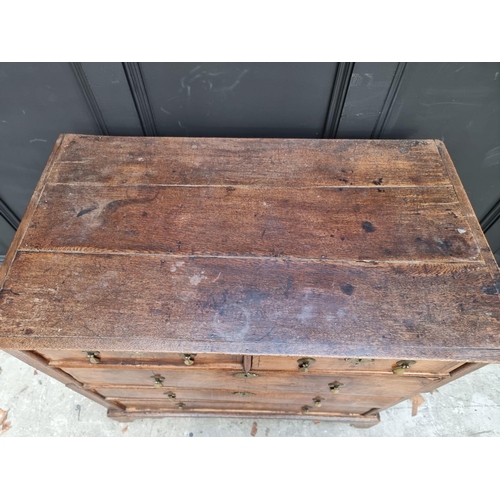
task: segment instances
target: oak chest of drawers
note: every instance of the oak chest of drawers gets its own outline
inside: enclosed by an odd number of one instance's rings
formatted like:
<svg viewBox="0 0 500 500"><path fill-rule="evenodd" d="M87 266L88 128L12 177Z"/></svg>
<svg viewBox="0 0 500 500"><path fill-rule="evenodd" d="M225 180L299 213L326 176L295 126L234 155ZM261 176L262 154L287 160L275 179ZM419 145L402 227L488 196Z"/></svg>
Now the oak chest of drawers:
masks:
<svg viewBox="0 0 500 500"><path fill-rule="evenodd" d="M449 382L488 363L500 361L499 271L443 142L431 140L368 141L349 140L138 138L64 135L59 138L0 271L0 347L108 408L108 416L118 420L175 415L202 415L329 419L366 427L377 424L381 410Z"/></svg>

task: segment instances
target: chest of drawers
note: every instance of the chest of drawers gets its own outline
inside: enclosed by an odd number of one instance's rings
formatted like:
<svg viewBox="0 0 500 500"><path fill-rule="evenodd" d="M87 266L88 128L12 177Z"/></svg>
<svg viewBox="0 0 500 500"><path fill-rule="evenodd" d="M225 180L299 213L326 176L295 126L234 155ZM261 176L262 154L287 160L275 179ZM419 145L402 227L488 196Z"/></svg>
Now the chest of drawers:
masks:
<svg viewBox="0 0 500 500"><path fill-rule="evenodd" d="M120 421L174 415L214 415L338 420L366 428L377 423L380 411L409 398L415 398L491 362L500 361L499 271L443 143L431 140L370 141L349 140L136 138L65 135L59 137L0 272L0 348L107 407L109 416Z"/></svg>

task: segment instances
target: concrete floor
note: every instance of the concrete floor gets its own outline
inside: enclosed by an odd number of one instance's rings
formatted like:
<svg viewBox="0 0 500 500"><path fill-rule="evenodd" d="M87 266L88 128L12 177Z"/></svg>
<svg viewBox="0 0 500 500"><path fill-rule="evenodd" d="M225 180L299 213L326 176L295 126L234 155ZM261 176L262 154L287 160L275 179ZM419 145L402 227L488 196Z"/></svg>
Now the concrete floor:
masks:
<svg viewBox="0 0 500 500"><path fill-rule="evenodd" d="M107 418L105 408L66 388L60 383L0 351L0 409L9 412L0 428L0 437L35 436L250 436L254 421L250 419L226 418L174 418L139 420L126 424L113 421ZM313 421L257 419L257 436L470 436L500 436L500 365L490 365L445 386L432 394L424 394L426 401L420 408L417 417L411 417L411 403L404 402L382 413L382 423L370 429L356 429L348 425L329 422L314 423Z"/></svg>

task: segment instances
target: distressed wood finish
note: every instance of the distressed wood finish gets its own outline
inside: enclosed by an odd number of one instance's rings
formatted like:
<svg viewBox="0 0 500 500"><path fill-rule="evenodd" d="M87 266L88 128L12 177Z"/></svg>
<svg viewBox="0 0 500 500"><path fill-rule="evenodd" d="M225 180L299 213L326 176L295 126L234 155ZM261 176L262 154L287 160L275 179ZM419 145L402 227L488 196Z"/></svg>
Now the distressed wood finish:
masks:
<svg viewBox="0 0 500 500"><path fill-rule="evenodd" d="M330 394L330 384L337 382L341 383L340 393L356 395L370 395L402 397L409 393L422 392L427 385L441 377L427 378L423 377L389 376L330 374L325 375L305 374L297 374L293 372L260 372L258 377L242 378L234 375L239 372L227 371L209 371L193 369L183 371L163 369L143 369L139 367L119 370L96 366L92 368L75 368L65 367L63 370L82 383L94 387L124 386L144 388L155 388L154 378L157 376L163 379L162 386L156 390L160 391L176 387L185 388L226 389L237 391L267 391L287 393L307 393Z"/></svg>
<svg viewBox="0 0 500 500"><path fill-rule="evenodd" d="M312 362L308 368L308 373L319 373L323 372L344 373L380 373L393 374L393 368L397 366L399 359L344 358L346 359L326 358L312 358ZM254 356L253 363L253 369L257 371L263 370L292 371L300 371L300 362L303 358L279 356ZM413 375L417 376L428 375L448 375L450 372L462 364L460 363L422 360L417 362L405 371L405 376Z"/></svg>
<svg viewBox="0 0 500 500"><path fill-rule="evenodd" d="M479 253L467 222L461 212L453 187L391 188L342 188L308 189L245 187L96 186L65 184L47 186L32 220L30 233L25 237L22 250L33 250L113 253L118 252L166 254L192 256L197 255L252 257L272 257L339 260L416 261L476 261Z"/></svg>
<svg viewBox="0 0 500 500"><path fill-rule="evenodd" d="M372 395L363 395L363 396L340 393L336 394L315 392L295 393L272 392L256 390L248 391L237 391L225 389L220 390L212 389L193 389L177 388L169 389L168 387L161 391L149 388L137 389L121 389L113 387L97 387L93 388L109 401L128 400L153 401L208 401L243 402L247 403L258 402L273 402L277 404L314 405L313 399L320 397L322 404L328 402L351 407L351 412L361 404L363 407L376 408L391 406L399 402L400 398Z"/></svg>
<svg viewBox="0 0 500 500"><path fill-rule="evenodd" d="M4 289L0 293L2 343L4 347L29 349L44 348L91 350L152 350L176 352L212 352L382 358L405 358L411 348L411 358L474 361L498 360L500 355L498 296L491 293L494 285L484 265L450 263L438 266L427 264L352 262L336 263L304 260L216 258L210 257L184 258L164 256L126 255L95 255L59 253L19 252Z"/></svg>
<svg viewBox="0 0 500 500"><path fill-rule="evenodd" d="M100 366L104 366L108 365L120 367L129 365L148 366L167 366L173 368L185 368L186 364L183 359L183 354L194 354L192 366L196 366L196 368L217 369L239 369L243 368L243 356L223 354L169 353L161 352L133 351L98 351L98 357ZM48 360L49 366L87 366L92 365L87 355L87 351L75 350L37 350L38 353ZM88 351L93 352L90 348Z"/></svg>
<svg viewBox="0 0 500 500"><path fill-rule="evenodd" d="M487 362L500 362L500 274L443 142L430 140L374 141L350 140L140 138L65 135L58 140L0 272L0 347L108 408L110 417L119 420L176 415L223 415L275 418L308 418L344 421L363 428L376 424L379 411L465 375ZM397 362L414 361L399 376L392 373ZM316 358L305 373L299 369L299 358Z"/></svg>
<svg viewBox="0 0 500 500"><path fill-rule="evenodd" d="M108 410L107 417L120 422L130 422L136 419L151 418L162 418L174 416L185 415L192 417L223 417L246 418L266 418L304 420L316 420L331 421L349 424L354 427L363 428L368 428L378 424L380 420L379 414L365 415L333 413L314 411L304 414L300 411L295 412L274 410L270 411L262 411L238 410L233 408L216 410L210 409L199 409L192 411L188 409L181 411L177 409L148 411L148 410L127 411L121 410Z"/></svg>
<svg viewBox="0 0 500 500"><path fill-rule="evenodd" d="M256 411L254 412L267 411L280 411L290 413L298 413L305 414L317 412L362 415L373 408L368 401L365 403L361 400L353 398L353 403L342 403L338 401L322 401L321 408L316 408L312 398L306 398L292 403L283 403L276 400L260 401L246 401L230 402L194 400L165 401L135 399L131 400L121 399L116 401L128 411L152 411L156 410L191 411L203 410L204 411L219 410ZM398 401L393 399L390 403L394 404Z"/></svg>
<svg viewBox="0 0 500 500"><path fill-rule="evenodd" d="M395 141L271 139L181 138L134 138L66 135L64 139L63 154L54 159L54 171L51 182L72 184L83 183L114 185L221 185L225 186L242 185L277 187L330 186L431 186L451 184L450 177L437 152L435 142L430 140L419 141L413 140Z"/></svg>

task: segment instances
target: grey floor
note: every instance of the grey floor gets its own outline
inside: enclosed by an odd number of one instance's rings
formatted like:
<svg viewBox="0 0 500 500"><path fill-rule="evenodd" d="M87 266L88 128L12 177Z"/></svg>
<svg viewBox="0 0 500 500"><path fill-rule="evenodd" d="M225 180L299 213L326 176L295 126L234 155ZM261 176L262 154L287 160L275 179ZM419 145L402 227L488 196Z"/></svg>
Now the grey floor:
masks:
<svg viewBox="0 0 500 500"><path fill-rule="evenodd" d="M251 436L254 420L230 418L168 418L156 420L139 420L125 424L108 419L104 408L66 388L60 383L26 365L18 360L0 351L0 409L8 412L7 418L1 418L6 415L0 411L0 437L36 436ZM500 436L500 365L490 365L445 386L433 393L424 395L426 401L422 404L416 417L411 417L411 403L404 402L382 413L382 423L370 429L356 429L348 425L328 422L315 423L311 421L256 419L256 436L471 436Z"/></svg>

